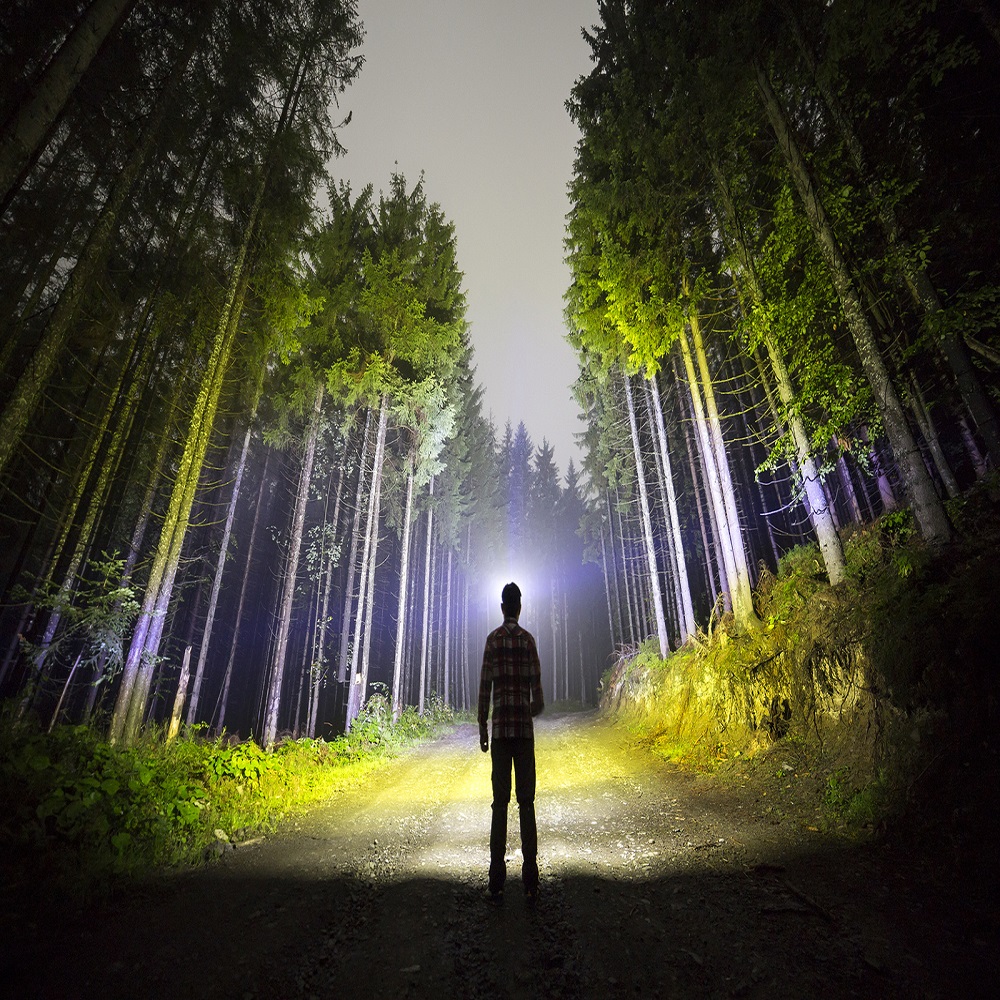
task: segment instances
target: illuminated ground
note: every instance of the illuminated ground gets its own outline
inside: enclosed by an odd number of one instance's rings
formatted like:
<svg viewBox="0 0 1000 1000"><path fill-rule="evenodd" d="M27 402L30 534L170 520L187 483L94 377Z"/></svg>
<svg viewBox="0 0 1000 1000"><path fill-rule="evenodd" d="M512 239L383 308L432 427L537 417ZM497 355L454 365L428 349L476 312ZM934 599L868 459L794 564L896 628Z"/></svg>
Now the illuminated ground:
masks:
<svg viewBox="0 0 1000 1000"><path fill-rule="evenodd" d="M521 895L518 856L510 854L507 899L497 908L484 898L489 808L489 757L480 753L471 725L390 765L367 786L349 790L278 837L235 852L208 869L162 881L96 910L61 913L46 926L26 927L21 980L8 983L12 996L289 998L380 997L947 997L992 996L997 974L997 927L979 906L934 881L935 873L884 848L844 844L810 829L809 817L776 816L763 799L673 770L629 743L627 735L588 714L540 718L537 736L539 859L543 878L538 906L529 909ZM516 842L516 808L509 823Z"/></svg>

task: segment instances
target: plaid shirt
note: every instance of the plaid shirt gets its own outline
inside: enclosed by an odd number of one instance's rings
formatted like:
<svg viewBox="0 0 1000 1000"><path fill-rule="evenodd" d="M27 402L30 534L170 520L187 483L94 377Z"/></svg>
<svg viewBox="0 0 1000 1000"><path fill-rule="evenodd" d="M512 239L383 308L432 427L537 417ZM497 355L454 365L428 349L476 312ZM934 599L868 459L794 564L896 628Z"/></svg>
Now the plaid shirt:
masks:
<svg viewBox="0 0 1000 1000"><path fill-rule="evenodd" d="M487 637L483 658L478 707L478 719L481 730L487 726L492 689L493 715L492 738L533 738L532 717L540 713L544 707L538 654L534 638L512 618L508 619Z"/></svg>

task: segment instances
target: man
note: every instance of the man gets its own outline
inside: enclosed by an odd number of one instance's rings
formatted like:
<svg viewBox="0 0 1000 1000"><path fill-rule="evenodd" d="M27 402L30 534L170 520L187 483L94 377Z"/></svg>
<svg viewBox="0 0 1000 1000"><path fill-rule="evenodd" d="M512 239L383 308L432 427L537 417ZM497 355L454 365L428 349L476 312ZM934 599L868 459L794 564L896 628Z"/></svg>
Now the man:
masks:
<svg viewBox="0 0 1000 1000"><path fill-rule="evenodd" d="M511 789L511 769L513 764L516 797L519 809L522 856L522 880L528 900L534 900L538 887L537 838L534 808L535 763L532 719L544 709L538 653L534 637L517 623L521 609L521 592L513 581L503 588L501 608L505 622L487 637L483 658L478 707L481 750L485 753L490 747L487 724L492 692L492 819L490 837L489 893L494 900L501 900L506 876L505 856L508 807Z"/></svg>

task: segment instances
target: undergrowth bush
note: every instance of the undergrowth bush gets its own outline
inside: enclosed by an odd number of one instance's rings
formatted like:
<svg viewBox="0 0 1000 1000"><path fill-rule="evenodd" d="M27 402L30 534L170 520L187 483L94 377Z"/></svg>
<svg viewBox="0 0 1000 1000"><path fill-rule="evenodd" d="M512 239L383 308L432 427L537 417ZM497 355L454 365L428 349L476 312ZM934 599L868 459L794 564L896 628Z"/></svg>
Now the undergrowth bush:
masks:
<svg viewBox="0 0 1000 1000"><path fill-rule="evenodd" d="M834 588L828 584L816 545L795 548L782 559L776 576L763 570L754 598L761 626L739 634L730 615L718 619L662 661L654 643L623 651L602 684L602 706L626 722L666 758L703 769L736 771L755 758L766 760L780 752L783 760L795 758L797 770L832 779L819 793L822 809L835 825L870 829L891 814L901 814L945 758L941 748L990 729L992 675L1000 654L991 596L1000 592L1000 529L993 496L984 486L981 496L963 499L962 515L975 505L975 533L936 553L921 543L909 510L892 511L871 525L855 528L845 536L846 580Z"/></svg>
<svg viewBox="0 0 1000 1000"><path fill-rule="evenodd" d="M394 724L385 695L379 692L364 706L349 734L328 742L321 739L285 739L268 752L253 742L232 743L228 738L206 739L194 728L181 738L166 743L161 732L150 733L131 746L113 745L88 726L57 726L50 734L32 724L15 721L12 712L0 718L0 851L26 853L61 878L77 872L83 882L106 875L200 861L219 840L239 841L274 829L280 820L363 775L408 744L455 720L453 711L434 699L423 717L408 708Z"/></svg>

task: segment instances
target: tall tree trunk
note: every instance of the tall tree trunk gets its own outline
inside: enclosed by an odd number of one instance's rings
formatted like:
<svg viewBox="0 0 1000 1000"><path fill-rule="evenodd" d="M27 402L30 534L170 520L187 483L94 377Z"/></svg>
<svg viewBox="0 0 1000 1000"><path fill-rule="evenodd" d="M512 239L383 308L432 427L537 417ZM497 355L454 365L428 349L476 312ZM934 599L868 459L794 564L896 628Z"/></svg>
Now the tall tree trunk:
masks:
<svg viewBox="0 0 1000 1000"><path fill-rule="evenodd" d="M727 521L727 510L723 495L721 473L718 467L719 457L713 445L698 375L695 369L687 331L682 329L679 339L682 357L687 375L695 429L704 472L704 480L708 488L708 503L715 542L721 555L720 566L725 576L723 587L735 614L740 597L739 580L733 541L734 536ZM742 550L742 538L739 543Z"/></svg>
<svg viewBox="0 0 1000 1000"><path fill-rule="evenodd" d="M77 655L64 684L59 699L51 717L47 732L51 734L56 724L64 702L82 658L82 653Z"/></svg>
<svg viewBox="0 0 1000 1000"><path fill-rule="evenodd" d="M847 262L837 243L833 229L808 166L789 125L784 111L762 66L757 65L758 88L767 114L811 225L820 250L828 266L862 365L879 409L888 438L905 487L910 498L921 534L930 545L941 545L951 538L951 527L908 425L900 401L881 356L874 333L865 314Z"/></svg>
<svg viewBox="0 0 1000 1000"><path fill-rule="evenodd" d="M608 514L609 547L611 563L610 576L612 586L614 593L613 604L618 626L616 640L614 624L612 624L611 631L613 645L616 647L625 643L625 632L622 597L619 582L620 576L615 541L614 523L615 517L611 502L610 492L605 489L605 503ZM609 602L612 596L609 591Z"/></svg>
<svg viewBox="0 0 1000 1000"><path fill-rule="evenodd" d="M940 477L949 498L955 498L960 491L944 452L932 417L919 384L915 378L911 376L910 384L911 388L910 406L917 425L928 447L934 466Z"/></svg>
<svg viewBox="0 0 1000 1000"><path fill-rule="evenodd" d="M196 723L202 683L216 613L223 575L227 559L229 544L252 432L252 424L247 425L238 464L220 546L200 648L186 718L188 725Z"/></svg>
<svg viewBox="0 0 1000 1000"><path fill-rule="evenodd" d="M190 676L190 661L192 649L192 645L187 645L183 655L180 673L167 734L167 742L172 741L178 735L183 707Z"/></svg>
<svg viewBox="0 0 1000 1000"><path fill-rule="evenodd" d="M384 474L385 444L388 414L388 397L383 397L381 405L375 486L375 499L371 532L371 551L369 560L368 583L368 592L365 611L365 627L361 667L361 682L359 686L359 699L356 709L355 715L365 703L367 692L371 658L372 637L375 627L376 590L375 581L378 562L378 551L380 536L381 512L381 497Z"/></svg>
<svg viewBox="0 0 1000 1000"><path fill-rule="evenodd" d="M695 634L697 627L694 614L689 579L678 510L659 386L658 381L654 378L649 389L655 416L655 425L663 469L669 520L669 529L672 536L677 582L680 593L680 607L681 637L682 643Z"/></svg>
<svg viewBox="0 0 1000 1000"><path fill-rule="evenodd" d="M192 33L184 52L173 69L124 168L117 177L54 309L45 331L0 416L0 472L6 467L19 444L48 382L66 348L73 321L108 253L120 212L145 166L161 128L164 117L195 48L196 39Z"/></svg>
<svg viewBox="0 0 1000 1000"><path fill-rule="evenodd" d="M412 584L409 588L409 595L407 613L407 637L404 649L404 700L416 705L418 697L416 686L418 678L414 669L416 652L419 648L418 634L420 626L418 612L418 604L421 598L416 585L416 572L414 568ZM411 542L411 547L417 544L415 537ZM419 521L413 526L419 532Z"/></svg>
<svg viewBox="0 0 1000 1000"><path fill-rule="evenodd" d="M918 264L920 257L904 237L893 205L880 191L859 136L836 91L819 71L813 49L806 38L793 7L786 5L786 15L796 41L835 124L845 142L851 161L873 204L897 271L902 277L916 310L926 319L944 310L940 298L927 272L926 263ZM1000 436L995 413L964 346L954 333L947 333L939 342L939 348L950 368L963 401L982 436L993 464L1000 462ZM999 20L994 12L986 17L987 5L979 0L966 0L966 7L981 14L983 21L996 37Z"/></svg>
<svg viewBox="0 0 1000 1000"><path fill-rule="evenodd" d="M433 505L434 477L432 476L429 483L429 495L425 560L422 629L418 703L418 714L424 715L428 651L430 605L431 591L431 567L433 524Z"/></svg>
<svg viewBox="0 0 1000 1000"><path fill-rule="evenodd" d="M438 630L430 627L430 622L438 623L440 619L437 606L442 592L441 575L443 571L440 558L441 546L440 541L433 546L431 569L431 596L428 619L428 673L432 680L430 690L440 697L441 689L441 661L440 652L438 648L440 636Z"/></svg>
<svg viewBox="0 0 1000 1000"><path fill-rule="evenodd" d="M112 741L132 742L141 724L166 613L216 412L246 284L243 265L249 245L251 224L247 231L231 278L226 301L221 313L193 412L160 537L124 667L117 700L112 716L110 734Z"/></svg>
<svg viewBox="0 0 1000 1000"><path fill-rule="evenodd" d="M99 174L95 171L86 188L76 192L72 202L63 209L67 216L62 226L54 248L50 250L44 263L37 259L32 264L26 264L20 286L16 288L7 283L1 308L6 331L4 343L0 348L0 370L13 377L15 370L11 363L30 347L21 341L26 320L35 315L56 271L59 263L78 252L71 245L73 235L89 215L94 192L97 187ZM30 287L31 291L25 301L24 296Z"/></svg>
<svg viewBox="0 0 1000 1000"><path fill-rule="evenodd" d="M322 418L322 406L325 384L320 380L317 385L299 479L294 513L286 559L283 590L281 598L279 623L267 692L262 731L264 746L272 746L277 736L280 702L298 571L299 561L317 442Z"/></svg>
<svg viewBox="0 0 1000 1000"><path fill-rule="evenodd" d="M722 545L712 546L709 535L710 530L713 537L717 537L718 529L714 519L714 506L707 491L699 488L698 464L694 452L702 453L700 432L695 431L695 441L692 445L691 427L697 423L693 403L693 397L690 390L686 393L679 392L679 403L682 414L681 422L689 471L703 549L706 579L712 607L724 592L728 601L728 583L722 558ZM675 385L680 386L682 382L676 353L672 353L671 359ZM702 481L707 484L709 478L702 458ZM706 519L705 506L710 514Z"/></svg>
<svg viewBox="0 0 1000 1000"><path fill-rule="evenodd" d="M975 469L977 478L983 478L988 470L988 465L976 441L964 414L960 414L958 420L960 434L967 454Z"/></svg>
<svg viewBox="0 0 1000 1000"><path fill-rule="evenodd" d="M607 560L607 549L603 521L601 524L601 552L602 558L601 562L609 621L609 633L611 637L613 647L617 645L615 634L614 618L609 580L609 574Z"/></svg>
<svg viewBox="0 0 1000 1000"><path fill-rule="evenodd" d="M787 369L769 331L765 336L764 343L775 379L779 396L788 418L798 461L802 483L808 503L807 509L815 532L830 583L836 585L844 579L846 568L843 547L835 526L832 509L824 491L819 470L812 455L808 436L801 418L795 406L795 396Z"/></svg>
<svg viewBox="0 0 1000 1000"><path fill-rule="evenodd" d="M4 203L40 150L51 128L61 113L73 91L108 36L135 4L137 0L93 0L74 26L55 55L32 85L26 98L6 122L0 135L0 204Z"/></svg>
<svg viewBox="0 0 1000 1000"><path fill-rule="evenodd" d="M326 636L329 619L329 611L335 565L335 557L338 546L330 545L330 554L326 560L323 593L315 655L313 656L314 672L310 702L310 710L307 725L307 734L311 739L315 737L321 686L326 674ZM332 520L333 528L333 539L335 543L339 526L339 514L342 501L342 490L344 479L344 468L347 457L347 442L346 437L335 490L335 500Z"/></svg>
<svg viewBox="0 0 1000 1000"><path fill-rule="evenodd" d="M732 478L721 427L721 421L700 327L697 305L693 305L688 315L695 355L701 377L701 386L708 415L707 428L719 478L724 516L719 530L729 529L736 576L733 591L733 611L739 628L751 627L759 622L753 607L749 566L747 562Z"/></svg>
<svg viewBox="0 0 1000 1000"><path fill-rule="evenodd" d="M54 581L58 565L71 535L77 512L85 497L90 497L84 522L79 531L60 585L59 597L61 604L68 601L89 545L90 536L101 509L116 449L111 448L96 484L92 483L94 469L98 464L103 447L105 434L115 412L127 376L132 375L131 356L124 359L115 384L101 410L101 414L92 434L82 465L78 471L69 502L63 510L61 529L49 562L49 568L45 578ZM41 641L41 650L36 659L36 667L40 670L47 651L54 638L61 616L59 610L53 610L49 616ZM124 436L125 422L118 420L114 433L119 442Z"/></svg>
<svg viewBox="0 0 1000 1000"><path fill-rule="evenodd" d="M367 688L368 654L374 614L374 580L379 530L380 508L380 495L388 410L388 397L383 395L380 404L379 420L373 462L372 485L370 490L362 562L361 582L359 589L359 607L355 622L354 649L351 661L350 682L346 722L347 732L363 705Z"/></svg>
<svg viewBox="0 0 1000 1000"><path fill-rule="evenodd" d="M652 531L646 482L629 376L623 372L623 378L637 477L643 532L647 558L649 577L648 581L651 593L659 646L660 656L665 659L669 652L669 645L658 569L655 551L655 543Z"/></svg>
<svg viewBox="0 0 1000 1000"><path fill-rule="evenodd" d="M233 628L233 635L223 681L218 700L216 710L213 714L216 733L221 734L224 730L231 682L250 575L250 570L255 548L265 488L267 484L271 453L268 451L263 471L261 475L253 521L244 564L244 570Z"/></svg>
<svg viewBox="0 0 1000 1000"><path fill-rule="evenodd" d="M763 340L777 389L792 435L801 479L807 502L807 510L815 532L830 583L835 585L843 580L846 571L843 547L837 532L832 509L823 487L819 470L813 457L808 435L796 405L796 397L788 371L771 329L767 328ZM729 222L724 228L729 243L743 267L754 304L763 306L763 293L728 183L717 162L713 159L712 168L717 190Z"/></svg>
<svg viewBox="0 0 1000 1000"><path fill-rule="evenodd" d="M471 547L471 522L467 529L467 538L465 571L463 577L462 651L463 679L464 693L462 706L463 710L468 710L471 706L472 701L471 692L472 685L471 668L469 653L469 636L470 585Z"/></svg>
<svg viewBox="0 0 1000 1000"><path fill-rule="evenodd" d="M559 701L559 664L557 630L557 619L555 590L556 584L554 578L550 578L548 601L549 605L549 623L551 639L552 677L552 702Z"/></svg>
<svg viewBox="0 0 1000 1000"><path fill-rule="evenodd" d="M402 710L402 669L406 630L406 620L407 598L409 591L409 553L410 547L414 481L415 473L413 452L410 451L407 461L407 490L402 533L399 596L392 687L392 707L393 719L397 720Z"/></svg>
<svg viewBox="0 0 1000 1000"><path fill-rule="evenodd" d="M351 628L354 604L354 584L357 562L361 520L361 505L367 473L367 457L371 412L370 407L366 412L355 499L351 543L347 566L347 575L344 594L344 607L341 625L341 637L338 662L338 682L343 685L348 679Z"/></svg>
<svg viewBox="0 0 1000 1000"><path fill-rule="evenodd" d="M450 686L450 666L451 632L453 549L449 546L445 575L446 579L445 594L445 617L443 663L443 699L446 706L452 704L449 698Z"/></svg>
<svg viewBox="0 0 1000 1000"><path fill-rule="evenodd" d="M664 471L661 455L659 438L652 407L649 379L641 378L642 403L645 414L646 427L651 439L655 488L655 494L663 524L654 526L654 536L664 549L664 610L669 636L680 635L679 625L681 598L673 543L674 537L671 531Z"/></svg>
<svg viewBox="0 0 1000 1000"><path fill-rule="evenodd" d="M639 623L639 617L636 610L637 601L634 590L631 566L631 560L629 555L627 534L621 512L619 508L620 499L616 486L615 516L618 522L618 538L622 561L622 582L625 598L625 617L627 624L628 640L630 645L635 645L640 632Z"/></svg>

